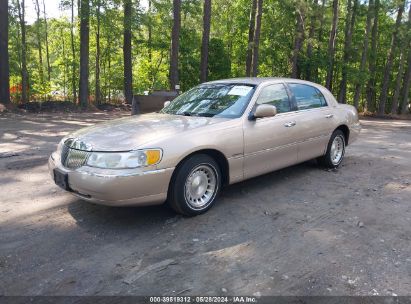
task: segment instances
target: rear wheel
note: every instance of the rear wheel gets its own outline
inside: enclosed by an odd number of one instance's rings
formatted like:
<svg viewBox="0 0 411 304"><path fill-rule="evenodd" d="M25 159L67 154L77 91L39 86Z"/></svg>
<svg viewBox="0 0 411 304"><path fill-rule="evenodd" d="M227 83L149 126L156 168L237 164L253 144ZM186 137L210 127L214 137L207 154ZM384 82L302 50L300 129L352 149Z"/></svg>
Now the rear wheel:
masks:
<svg viewBox="0 0 411 304"><path fill-rule="evenodd" d="M319 163L324 166L328 168L334 168L338 167L341 163L343 159L345 151L345 145L346 145L344 133L340 130L335 130L332 135L328 144L326 154L318 159Z"/></svg>
<svg viewBox="0 0 411 304"><path fill-rule="evenodd" d="M194 216L203 213L212 207L221 189L221 172L219 166L213 158L204 154L198 154L192 156L185 160L183 162L176 170L171 182L168 197L168 202L173 209L177 212L189 216Z"/></svg>

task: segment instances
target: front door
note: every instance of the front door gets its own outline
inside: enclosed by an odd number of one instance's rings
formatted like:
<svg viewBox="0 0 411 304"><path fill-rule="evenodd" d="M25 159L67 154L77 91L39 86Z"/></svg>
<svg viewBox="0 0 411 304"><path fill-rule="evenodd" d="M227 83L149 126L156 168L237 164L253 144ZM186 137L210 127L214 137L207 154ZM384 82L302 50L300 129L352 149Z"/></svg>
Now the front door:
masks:
<svg viewBox="0 0 411 304"><path fill-rule="evenodd" d="M297 163L297 143L295 140L298 134L298 126L295 120L297 113L292 111L289 95L284 84L279 83L268 85L261 90L256 102L255 106L262 104L271 104L276 106L278 114L272 117L260 118L253 120L249 120L244 123L244 178L249 178L291 165Z"/></svg>

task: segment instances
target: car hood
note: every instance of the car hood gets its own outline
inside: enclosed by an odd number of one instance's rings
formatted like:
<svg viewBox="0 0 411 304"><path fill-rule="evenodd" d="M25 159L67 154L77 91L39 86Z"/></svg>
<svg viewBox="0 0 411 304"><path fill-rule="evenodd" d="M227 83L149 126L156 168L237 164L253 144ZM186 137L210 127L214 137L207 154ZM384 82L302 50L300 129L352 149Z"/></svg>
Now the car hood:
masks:
<svg viewBox="0 0 411 304"><path fill-rule="evenodd" d="M126 151L136 149L143 145L187 131L217 123L227 121L227 118L212 118L175 115L153 113L151 114L138 115L109 121L85 128L73 133L68 137L84 143L94 151Z"/></svg>

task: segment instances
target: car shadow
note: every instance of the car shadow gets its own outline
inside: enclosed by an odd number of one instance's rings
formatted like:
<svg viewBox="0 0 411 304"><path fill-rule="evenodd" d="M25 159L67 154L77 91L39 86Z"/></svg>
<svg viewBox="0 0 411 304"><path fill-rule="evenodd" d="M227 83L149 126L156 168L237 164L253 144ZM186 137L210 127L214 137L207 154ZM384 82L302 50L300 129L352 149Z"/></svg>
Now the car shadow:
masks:
<svg viewBox="0 0 411 304"><path fill-rule="evenodd" d="M136 228L148 228L148 226L155 224L163 223L176 216L176 213L167 206L165 204L161 205L137 207L117 207L98 205L78 199L68 204L68 211L73 218L75 219L78 226L89 229L95 229L101 226L120 232L124 230L128 230Z"/></svg>
<svg viewBox="0 0 411 304"><path fill-rule="evenodd" d="M286 179L295 179L303 174L307 173L308 170L327 170L317 164L316 160L310 160L305 162L261 175L246 180L235 184L230 185L225 187L222 194L226 197L226 194L230 194L238 192L239 190L253 192L261 190L268 187L273 186L273 184L280 183Z"/></svg>
<svg viewBox="0 0 411 304"><path fill-rule="evenodd" d="M179 215L172 210L166 203L161 205L136 207L116 207L99 205L83 201L79 199L74 199L68 206L68 211L72 217L76 220L77 225L84 228L91 229L95 229L102 225L117 232L138 228L150 229L150 226L163 225L186 217ZM244 192L257 192L282 182L286 178L294 179L310 170L319 169L315 161L309 161L301 164L279 170L238 183L225 187L222 191L221 200L228 200L241 198ZM207 216L213 209L218 209L222 205L217 203L218 208L214 208L202 216Z"/></svg>

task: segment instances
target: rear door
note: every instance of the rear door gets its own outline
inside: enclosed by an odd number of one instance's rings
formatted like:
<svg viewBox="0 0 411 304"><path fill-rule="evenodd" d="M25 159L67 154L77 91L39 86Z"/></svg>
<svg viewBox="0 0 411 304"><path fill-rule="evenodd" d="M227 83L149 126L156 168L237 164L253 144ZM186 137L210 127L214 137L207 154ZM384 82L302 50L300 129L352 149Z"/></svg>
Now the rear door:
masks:
<svg viewBox="0 0 411 304"><path fill-rule="evenodd" d="M324 154L332 131L334 127L334 117L332 109L327 103L326 99L318 88L307 84L295 83L287 83L287 84L292 96L292 101L298 109L297 113L296 122L299 127L298 142L298 160L299 162L311 159L320 156Z"/></svg>
<svg viewBox="0 0 411 304"><path fill-rule="evenodd" d="M297 163L297 145L296 140L298 132L295 122L294 117L296 113L292 111L289 92L283 83L275 83L267 85L260 90L255 105L264 104L270 104L276 106L278 114L274 117L258 118L254 120L247 120L244 124L244 177L248 178L262 174Z"/></svg>

